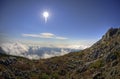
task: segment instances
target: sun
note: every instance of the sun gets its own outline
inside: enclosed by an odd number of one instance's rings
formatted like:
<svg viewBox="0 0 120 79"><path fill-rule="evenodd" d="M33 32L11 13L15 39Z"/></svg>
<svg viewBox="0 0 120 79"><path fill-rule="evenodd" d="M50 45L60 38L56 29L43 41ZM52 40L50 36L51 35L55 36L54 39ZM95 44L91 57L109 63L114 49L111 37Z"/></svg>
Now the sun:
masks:
<svg viewBox="0 0 120 79"><path fill-rule="evenodd" d="M45 19L45 23L46 23L49 16L49 13L46 11L43 12L43 16Z"/></svg>
<svg viewBox="0 0 120 79"><path fill-rule="evenodd" d="M50 14L46 11L44 12L43 13L43 17L47 18L49 15Z"/></svg>

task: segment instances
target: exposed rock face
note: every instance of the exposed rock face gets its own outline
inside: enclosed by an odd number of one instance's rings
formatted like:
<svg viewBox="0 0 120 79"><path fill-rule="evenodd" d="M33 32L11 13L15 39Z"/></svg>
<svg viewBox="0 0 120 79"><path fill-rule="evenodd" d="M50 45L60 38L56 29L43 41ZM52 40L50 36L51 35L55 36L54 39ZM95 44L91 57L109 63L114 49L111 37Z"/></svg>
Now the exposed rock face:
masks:
<svg viewBox="0 0 120 79"><path fill-rule="evenodd" d="M108 39L114 36L120 36L120 28L110 28L107 33L103 36L103 40L106 39Z"/></svg>
<svg viewBox="0 0 120 79"><path fill-rule="evenodd" d="M0 49L0 79L120 79L120 28L110 28L106 34L97 42L92 46L91 47L86 49L79 52L70 53L66 55L58 57L54 57L49 59L39 60L29 60L24 58L7 55L2 54L2 49Z"/></svg>

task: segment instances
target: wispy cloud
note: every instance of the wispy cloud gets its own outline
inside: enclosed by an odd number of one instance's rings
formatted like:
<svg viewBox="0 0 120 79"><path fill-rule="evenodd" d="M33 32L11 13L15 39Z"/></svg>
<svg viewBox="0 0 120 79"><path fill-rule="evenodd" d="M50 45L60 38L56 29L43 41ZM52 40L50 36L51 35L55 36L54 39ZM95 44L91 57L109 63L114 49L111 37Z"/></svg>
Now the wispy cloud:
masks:
<svg viewBox="0 0 120 79"><path fill-rule="evenodd" d="M22 36L27 37L31 37L44 38L54 38L55 35L51 33L41 33L39 34L22 34Z"/></svg>
<svg viewBox="0 0 120 79"><path fill-rule="evenodd" d="M22 36L27 37L41 37L39 35L33 34L22 34Z"/></svg>
<svg viewBox="0 0 120 79"><path fill-rule="evenodd" d="M68 39L68 38L55 35L56 34L48 33L41 33L39 34L22 34L22 36L27 37L42 38L47 38L58 39L63 40Z"/></svg>
<svg viewBox="0 0 120 79"><path fill-rule="evenodd" d="M69 38L63 37L56 37L56 39L61 39L62 40L67 39Z"/></svg>
<svg viewBox="0 0 120 79"><path fill-rule="evenodd" d="M56 36L54 34L50 33L40 33L40 36L43 38L54 38Z"/></svg>

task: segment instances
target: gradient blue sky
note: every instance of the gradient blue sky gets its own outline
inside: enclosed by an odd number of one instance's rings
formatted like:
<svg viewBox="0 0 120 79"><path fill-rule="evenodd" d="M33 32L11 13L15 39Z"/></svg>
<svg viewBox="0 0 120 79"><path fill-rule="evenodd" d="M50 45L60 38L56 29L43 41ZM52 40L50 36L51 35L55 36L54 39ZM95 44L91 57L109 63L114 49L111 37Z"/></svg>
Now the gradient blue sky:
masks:
<svg viewBox="0 0 120 79"><path fill-rule="evenodd" d="M54 35L59 36L67 38L71 40L87 40L91 39L93 40L97 40L111 27L120 27L120 0L0 0L0 33L4 33L9 35L11 37L23 39L32 39L41 41L42 40L43 42L43 39L39 38L25 37L21 34L32 34L49 33L56 34ZM42 14L42 13L47 10L49 12L50 16L47 23L45 23Z"/></svg>

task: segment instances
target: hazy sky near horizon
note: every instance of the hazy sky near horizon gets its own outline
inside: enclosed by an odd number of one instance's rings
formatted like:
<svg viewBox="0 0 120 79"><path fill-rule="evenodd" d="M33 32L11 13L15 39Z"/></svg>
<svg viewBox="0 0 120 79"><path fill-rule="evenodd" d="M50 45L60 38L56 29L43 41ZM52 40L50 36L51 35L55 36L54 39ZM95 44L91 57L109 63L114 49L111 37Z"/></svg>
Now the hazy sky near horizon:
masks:
<svg viewBox="0 0 120 79"><path fill-rule="evenodd" d="M97 40L111 27L120 27L120 0L0 0L0 34L4 36L5 35L6 35L12 38L24 40L31 40L43 42L47 43L48 41L50 42L54 42L58 44L62 42L63 44L68 43L74 44L75 42L71 41L73 40L76 41L76 44L82 43L88 43L86 42L88 39L88 42L93 42ZM48 11L50 16L49 15L47 23L45 23L42 14L44 11ZM84 40L84 42L81 41Z"/></svg>

